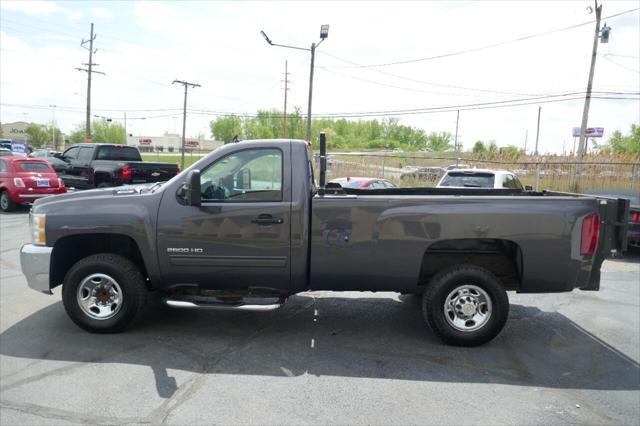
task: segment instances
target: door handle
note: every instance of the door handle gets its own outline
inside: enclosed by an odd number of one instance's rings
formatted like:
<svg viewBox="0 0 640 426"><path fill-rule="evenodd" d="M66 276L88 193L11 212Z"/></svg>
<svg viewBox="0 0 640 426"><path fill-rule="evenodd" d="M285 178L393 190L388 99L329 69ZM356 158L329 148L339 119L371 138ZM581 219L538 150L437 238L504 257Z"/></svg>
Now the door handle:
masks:
<svg viewBox="0 0 640 426"><path fill-rule="evenodd" d="M263 225L282 224L284 219L280 218L276 218L271 215L267 214L262 214L251 220L251 222L259 225Z"/></svg>

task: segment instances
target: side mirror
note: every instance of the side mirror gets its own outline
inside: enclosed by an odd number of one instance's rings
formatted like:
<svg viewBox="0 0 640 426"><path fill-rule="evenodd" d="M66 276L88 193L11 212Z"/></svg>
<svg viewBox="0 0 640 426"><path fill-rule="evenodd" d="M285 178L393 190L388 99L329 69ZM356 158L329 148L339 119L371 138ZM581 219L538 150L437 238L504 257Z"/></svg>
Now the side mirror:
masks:
<svg viewBox="0 0 640 426"><path fill-rule="evenodd" d="M237 177L237 185L238 189L251 189L251 170L246 168L243 168L238 172Z"/></svg>
<svg viewBox="0 0 640 426"><path fill-rule="evenodd" d="M530 185L526 185L525 188L526 191L532 191L533 189L534 188Z"/></svg>
<svg viewBox="0 0 640 426"><path fill-rule="evenodd" d="M201 206L201 193L200 170L191 170L187 176L187 179L178 193L184 198L186 204L192 206Z"/></svg>

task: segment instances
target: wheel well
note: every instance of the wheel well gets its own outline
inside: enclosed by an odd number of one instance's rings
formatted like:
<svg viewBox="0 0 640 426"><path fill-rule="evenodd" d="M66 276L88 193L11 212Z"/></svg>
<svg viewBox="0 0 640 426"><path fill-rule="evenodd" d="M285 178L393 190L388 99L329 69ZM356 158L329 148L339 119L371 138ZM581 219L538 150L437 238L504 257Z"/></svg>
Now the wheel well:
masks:
<svg viewBox="0 0 640 426"><path fill-rule="evenodd" d="M493 273L501 282L506 290L519 290L522 277L522 253L518 244L512 241L500 239L454 239L438 241L428 247L424 254L421 267L419 285L425 285L433 275L446 268L459 264L468 264L481 267Z"/></svg>
<svg viewBox="0 0 640 426"><path fill-rule="evenodd" d="M120 255L128 259L140 268L141 272L146 279L148 276L141 253L137 244L131 237L119 234L81 234L61 238L55 243L51 260L50 283L51 289L63 283L64 278L68 270L76 263L80 260L91 255L101 253L111 253Z"/></svg>

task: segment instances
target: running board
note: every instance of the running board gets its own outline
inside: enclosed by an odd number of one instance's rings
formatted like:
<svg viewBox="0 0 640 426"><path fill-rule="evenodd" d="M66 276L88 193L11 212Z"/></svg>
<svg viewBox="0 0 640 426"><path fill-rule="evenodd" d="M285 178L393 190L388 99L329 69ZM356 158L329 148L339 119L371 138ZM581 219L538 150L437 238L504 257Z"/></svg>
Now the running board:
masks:
<svg viewBox="0 0 640 426"><path fill-rule="evenodd" d="M279 303L269 304L248 304L243 302L235 303L223 303L219 302L203 303L196 303L191 301L181 300L167 299L166 304L171 307L178 308L201 309L233 310L240 311L254 311L261 312L272 311L277 309L284 305L286 299L282 299Z"/></svg>

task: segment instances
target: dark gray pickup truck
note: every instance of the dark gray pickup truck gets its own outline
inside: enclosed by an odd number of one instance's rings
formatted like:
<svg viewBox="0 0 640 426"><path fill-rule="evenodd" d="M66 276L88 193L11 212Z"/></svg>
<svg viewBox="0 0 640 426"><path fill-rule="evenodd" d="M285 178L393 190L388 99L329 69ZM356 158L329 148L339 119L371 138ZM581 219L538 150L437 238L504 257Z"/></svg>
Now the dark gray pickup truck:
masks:
<svg viewBox="0 0 640 426"><path fill-rule="evenodd" d="M598 290L602 260L624 250L628 201L584 195L510 190L400 188L363 190L324 185L324 142L321 138L320 186L315 187L310 152L303 141L271 140L245 142L223 146L166 183L141 188L127 187L94 190L37 200L31 212L33 242L21 248L21 265L30 287L45 293L61 284L64 307L75 324L91 332L118 332L130 323L143 306L148 293L154 290L172 307L269 311L282 305L289 296L309 290L358 291L389 291L421 295L425 320L442 340L450 344L470 346L485 343L501 332L509 313L508 290L526 293Z"/></svg>

